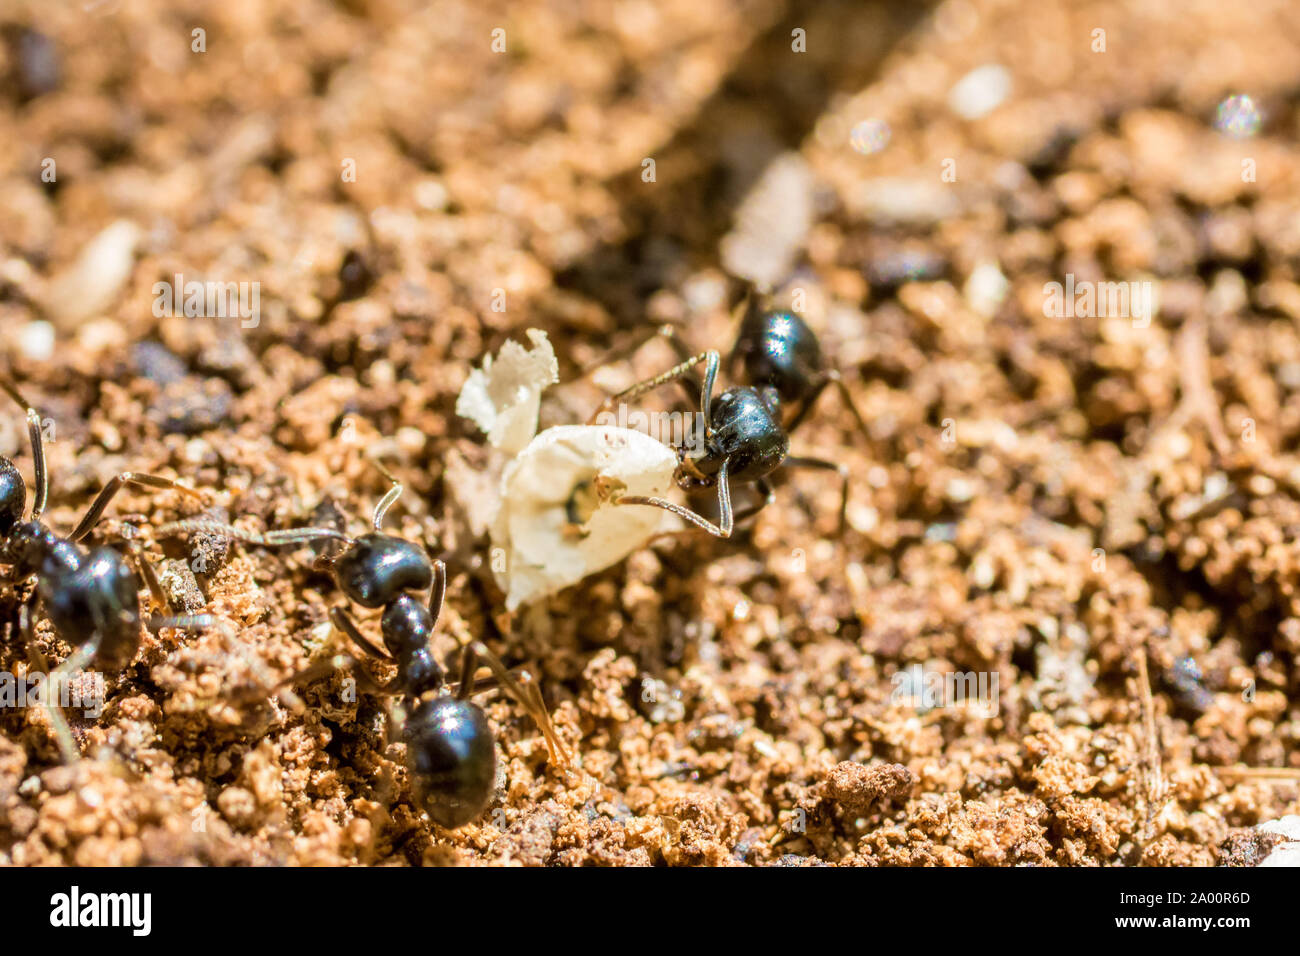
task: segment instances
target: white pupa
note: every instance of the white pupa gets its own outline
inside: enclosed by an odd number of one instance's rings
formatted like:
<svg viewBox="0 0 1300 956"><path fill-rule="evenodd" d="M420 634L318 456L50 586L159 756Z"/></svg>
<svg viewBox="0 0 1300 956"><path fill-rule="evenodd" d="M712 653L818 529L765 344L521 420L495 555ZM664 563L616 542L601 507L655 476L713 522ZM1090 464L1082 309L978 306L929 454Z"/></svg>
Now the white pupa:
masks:
<svg viewBox="0 0 1300 956"><path fill-rule="evenodd" d="M526 333L534 348L527 350L511 341L470 375L458 398L457 413L475 421L488 437L489 443L514 457L504 467L500 481L496 514L490 523L493 570L510 610L555 593L627 557L658 534L681 527L673 515L652 506L614 504L621 495L662 496L675 486L676 451L642 432L610 425L569 425L550 428L536 435L540 392L558 379L558 363L544 332L530 328Z"/></svg>

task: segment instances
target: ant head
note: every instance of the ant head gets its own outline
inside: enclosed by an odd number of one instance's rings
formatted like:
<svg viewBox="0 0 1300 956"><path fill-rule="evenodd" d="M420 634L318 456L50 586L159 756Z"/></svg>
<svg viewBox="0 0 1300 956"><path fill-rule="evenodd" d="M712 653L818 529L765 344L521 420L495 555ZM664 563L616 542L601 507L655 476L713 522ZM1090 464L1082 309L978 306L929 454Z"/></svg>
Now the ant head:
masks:
<svg viewBox="0 0 1300 956"><path fill-rule="evenodd" d="M822 352L815 334L809 326L793 312L761 311L751 307L741 324L732 358L743 366L746 383L753 386L770 386L776 389L784 403L804 399L817 384L824 372Z"/></svg>
<svg viewBox="0 0 1300 956"><path fill-rule="evenodd" d="M435 823L446 828L458 827L478 817L488 805L495 789L496 771L495 739L483 711L470 701L443 696L426 699L415 705L406 720L404 732L411 783L419 802Z"/></svg>
<svg viewBox="0 0 1300 956"><path fill-rule="evenodd" d="M22 519L26 501L26 486L21 474L13 462L6 458L0 457L0 535L8 536Z"/></svg>
<svg viewBox="0 0 1300 956"><path fill-rule="evenodd" d="M714 399L711 407L712 433L707 441L703 455L685 460L684 474L696 473L707 480L718 473L724 461L728 462L728 474L731 481L752 482L770 473L782 464L789 450L789 438L777 415L771 399L755 388L741 387L726 390Z"/></svg>
<svg viewBox="0 0 1300 956"><path fill-rule="evenodd" d="M372 531L358 538L334 563L334 574L340 587L349 599L367 608L379 608L394 602L403 592L425 590L431 586L433 577L431 562L422 547L397 537Z"/></svg>

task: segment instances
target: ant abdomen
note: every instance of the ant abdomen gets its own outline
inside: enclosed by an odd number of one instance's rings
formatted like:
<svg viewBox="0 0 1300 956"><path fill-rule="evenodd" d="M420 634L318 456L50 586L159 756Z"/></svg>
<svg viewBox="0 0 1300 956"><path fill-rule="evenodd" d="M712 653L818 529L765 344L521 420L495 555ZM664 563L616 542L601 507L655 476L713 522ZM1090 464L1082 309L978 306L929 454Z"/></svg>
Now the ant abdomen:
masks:
<svg viewBox="0 0 1300 956"><path fill-rule="evenodd" d="M752 307L742 321L733 353L733 360L741 363L750 384L756 386L768 385L776 389L784 403L793 403L806 398L819 383L824 374L824 361L816 335L800 317L790 312L765 312Z"/></svg>
<svg viewBox="0 0 1300 956"><path fill-rule="evenodd" d="M486 809L494 794L496 781L496 759L494 735L483 711L470 701L448 696L425 698L416 704L407 716L403 735L407 746L407 763L413 790L421 805L435 823L446 828L458 827L475 819Z"/></svg>
<svg viewBox="0 0 1300 956"><path fill-rule="evenodd" d="M431 563L423 548L401 538L372 531L357 538L352 544L334 563L334 573L339 586L350 599L367 608L376 609L390 604L405 592L426 590L432 585L433 575Z"/></svg>

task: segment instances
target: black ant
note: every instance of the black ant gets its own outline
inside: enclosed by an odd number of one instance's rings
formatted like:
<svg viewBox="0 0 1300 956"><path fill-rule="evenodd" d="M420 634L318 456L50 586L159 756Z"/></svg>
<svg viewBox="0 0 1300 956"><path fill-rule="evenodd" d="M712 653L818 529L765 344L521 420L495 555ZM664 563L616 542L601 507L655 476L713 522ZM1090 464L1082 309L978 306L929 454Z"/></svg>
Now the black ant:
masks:
<svg viewBox="0 0 1300 956"><path fill-rule="evenodd" d="M789 435L805 418L827 386L835 385L863 433L869 438L871 432L856 407L839 372L826 364L814 331L794 312L759 309L751 296L740 306L744 313L729 364L745 383L712 396L721 361L719 352L712 349L693 355L669 325L661 326L631 350L658 335L669 340L682 362L660 375L634 385L607 398L588 421L591 425L618 403L633 399L669 382L684 381L690 399L697 401L705 431L702 449L695 454L685 447L677 448L679 464L674 477L679 487L688 492L717 487L719 518L718 525L690 509L660 497L623 495L612 502L621 505L649 505L668 511L717 537L730 537L735 524L756 514L775 499L768 476L782 466L836 471L843 482L839 521L843 531L847 509L848 479L846 467L823 459L789 455ZM732 515L731 483L755 483L762 500ZM702 384L691 370L702 363L706 367Z"/></svg>
<svg viewBox="0 0 1300 956"><path fill-rule="evenodd" d="M70 729L53 701L60 679L92 663L109 672L118 673L133 660L140 646L142 619L139 598L139 581L123 554L106 544L88 551L78 543L91 532L116 494L126 485L179 491L200 498L202 494L165 477L126 471L115 476L100 492L74 530L64 538L41 522L49 491L41 416L8 381L0 378L0 388L26 411L33 457L34 489L30 517L23 522L27 489L20 472L10 459L0 456L0 562L11 566L11 584L35 579L35 588L19 610L19 626L36 666L50 675L45 704L65 761L75 760L78 752ZM78 649L52 673L33 644L36 608L38 601L60 637ZM131 557L157 605L168 613L171 607L152 568L137 546L130 546ZM168 627L197 630L212 624L208 615L153 617L147 624L153 631Z"/></svg>
<svg viewBox="0 0 1300 956"><path fill-rule="evenodd" d="M496 777L495 736L482 709L469 699L471 695L504 686L542 730L553 765L567 766L569 757L551 722L537 685L525 670L515 677L481 640L470 643L461 653L459 682L452 694L446 684L446 673L433 654L431 639L443 605L446 589L446 566L442 560L431 561L422 547L381 531L385 513L401 494L403 486L380 466L393 485L373 510L372 531L354 538L332 528L296 528L257 533L206 520L185 520L159 527L158 536L191 532L212 533L258 545L272 546L329 539L344 543L344 551L327 559L339 588L348 599L368 609L383 609L380 626L384 650L364 635L346 608L334 606L330 612L331 622L368 656L397 663L396 678L381 686L362 675L370 692L403 697L390 721L400 724L410 778L418 801L436 824L455 829L481 815L493 796ZM289 678L284 684L300 683L356 662L348 655L339 655ZM474 680L481 661L490 668L494 677ZM412 595L429 589L427 605Z"/></svg>

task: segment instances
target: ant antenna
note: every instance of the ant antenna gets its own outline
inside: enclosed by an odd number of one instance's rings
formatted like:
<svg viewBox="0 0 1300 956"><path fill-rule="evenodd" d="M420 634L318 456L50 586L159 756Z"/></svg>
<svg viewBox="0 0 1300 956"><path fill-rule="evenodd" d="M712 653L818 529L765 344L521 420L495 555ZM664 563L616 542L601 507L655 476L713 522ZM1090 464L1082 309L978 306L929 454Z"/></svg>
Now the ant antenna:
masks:
<svg viewBox="0 0 1300 956"><path fill-rule="evenodd" d="M373 530L377 532L381 530L384 519L388 511L401 495L404 489L403 485L389 469L377 458L370 458L371 462L381 474L391 482L392 487L380 500L377 504L374 511L372 521Z"/></svg>

